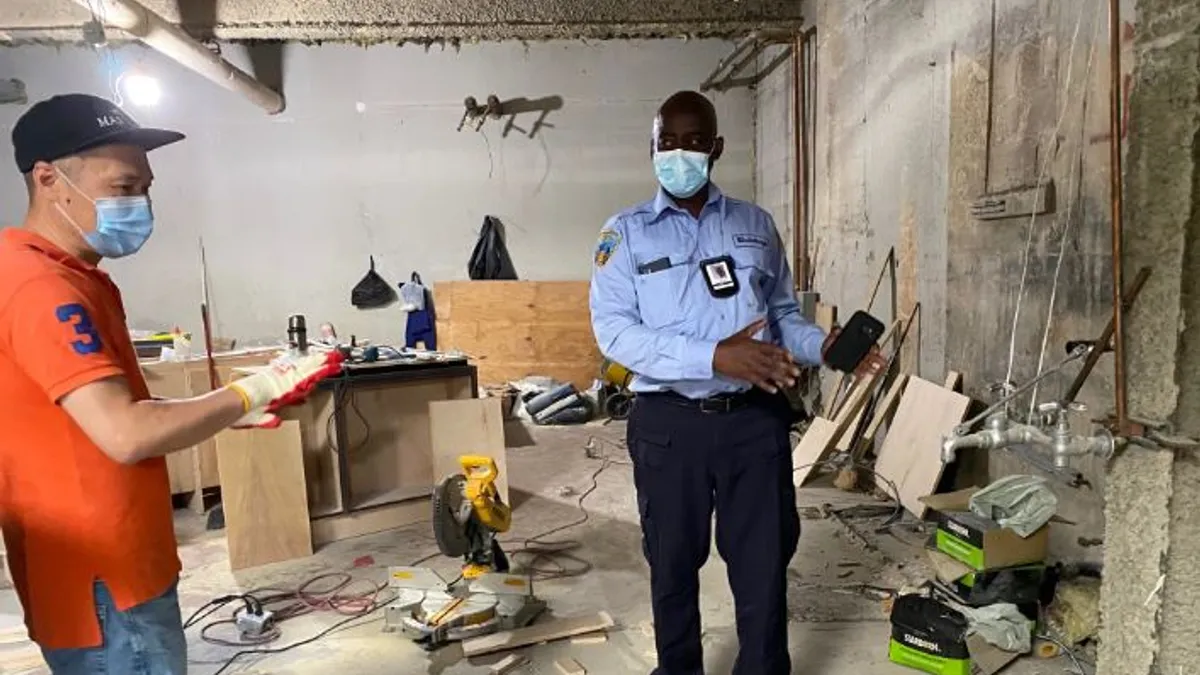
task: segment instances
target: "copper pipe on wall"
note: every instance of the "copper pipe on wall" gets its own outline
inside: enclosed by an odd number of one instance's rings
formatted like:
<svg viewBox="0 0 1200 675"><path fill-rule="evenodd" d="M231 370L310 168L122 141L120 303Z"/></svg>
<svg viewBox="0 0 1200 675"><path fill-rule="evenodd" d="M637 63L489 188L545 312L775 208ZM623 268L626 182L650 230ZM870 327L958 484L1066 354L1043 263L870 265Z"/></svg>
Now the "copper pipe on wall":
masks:
<svg viewBox="0 0 1200 675"><path fill-rule="evenodd" d="M1119 0L1109 0L1110 28L1110 170L1111 192L1113 325L1115 409L1118 433L1125 433L1128 427L1126 368L1124 330L1123 238L1122 113L1121 26Z"/></svg>
<svg viewBox="0 0 1200 675"><path fill-rule="evenodd" d="M802 292L809 291L808 244L807 220L806 216L807 202L806 177L807 169L807 131L805 122L807 107L807 81L804 65L805 48L807 39L807 33L799 33L792 46L793 94L793 138L794 142L793 199L793 232L794 278L797 290Z"/></svg>
<svg viewBox="0 0 1200 675"><path fill-rule="evenodd" d="M792 46L793 94L793 212L794 276L797 290L803 292L811 290L813 274L812 266L813 262L809 254L809 236L811 181L810 153L813 141L810 115L810 84L814 75L814 66L811 56L814 46L815 28L809 28L796 36Z"/></svg>

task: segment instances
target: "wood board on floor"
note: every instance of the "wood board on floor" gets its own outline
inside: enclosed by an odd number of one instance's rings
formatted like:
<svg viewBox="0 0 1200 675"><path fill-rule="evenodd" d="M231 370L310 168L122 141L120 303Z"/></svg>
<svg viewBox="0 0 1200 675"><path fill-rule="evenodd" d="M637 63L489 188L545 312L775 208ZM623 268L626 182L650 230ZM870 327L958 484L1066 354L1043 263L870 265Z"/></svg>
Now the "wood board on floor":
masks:
<svg viewBox="0 0 1200 675"><path fill-rule="evenodd" d="M929 508L919 500L936 490L945 468L940 456L943 437L951 432L962 420L971 404L968 397L922 378L910 376L877 459L875 469L877 487L891 496L893 484L899 493L901 505L919 518L923 518Z"/></svg>
<svg viewBox="0 0 1200 675"><path fill-rule="evenodd" d="M589 634L612 628L616 624L607 612L600 612L596 614L578 617L546 620L524 627L469 639L462 643L464 656L471 657L514 649L528 645L557 640L583 634Z"/></svg>
<svg viewBox="0 0 1200 675"><path fill-rule="evenodd" d="M433 459L433 477L435 484L451 475L463 472L458 458L464 455L486 456L495 459L499 474L495 484L498 492L505 504L510 504L503 418L500 399L495 398L429 402L429 411Z"/></svg>
<svg viewBox="0 0 1200 675"><path fill-rule="evenodd" d="M435 283L433 290L439 346L443 349L458 349L469 355L477 367L480 384L498 384L532 375L546 376L587 389L599 373L601 356L592 331L588 299L589 281L450 281Z"/></svg>
<svg viewBox="0 0 1200 675"><path fill-rule="evenodd" d="M307 556L313 553L310 519L302 453L300 423L289 419L276 429L231 429L218 434L216 444L221 481L225 528L231 568L235 570Z"/></svg>

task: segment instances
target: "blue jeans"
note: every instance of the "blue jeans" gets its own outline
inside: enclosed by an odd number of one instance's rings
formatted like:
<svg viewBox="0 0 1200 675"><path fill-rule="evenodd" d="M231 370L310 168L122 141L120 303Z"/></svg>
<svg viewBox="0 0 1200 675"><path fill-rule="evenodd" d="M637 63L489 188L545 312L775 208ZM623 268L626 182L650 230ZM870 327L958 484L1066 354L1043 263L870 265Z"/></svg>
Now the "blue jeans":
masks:
<svg viewBox="0 0 1200 675"><path fill-rule="evenodd" d="M94 596L103 642L99 647L43 650L43 656L54 675L187 675L186 640L183 629L176 583L160 596L122 612L117 609L106 586L98 579L94 584Z"/></svg>

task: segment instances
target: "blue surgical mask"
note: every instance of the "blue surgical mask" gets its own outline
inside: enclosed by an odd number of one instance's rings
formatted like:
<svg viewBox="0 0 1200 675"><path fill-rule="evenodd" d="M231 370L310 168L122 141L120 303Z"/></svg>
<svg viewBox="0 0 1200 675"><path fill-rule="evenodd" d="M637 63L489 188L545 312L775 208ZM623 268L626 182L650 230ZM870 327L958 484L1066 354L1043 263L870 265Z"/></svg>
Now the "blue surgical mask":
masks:
<svg viewBox="0 0 1200 675"><path fill-rule="evenodd" d="M55 205L59 211L76 229L92 249L103 258L120 258L136 253L145 243L153 232L153 215L150 201L147 196L106 197L93 199L85 194L60 172L64 180L78 193L93 203L96 212L95 229L85 233L60 205Z"/></svg>
<svg viewBox="0 0 1200 675"><path fill-rule="evenodd" d="M656 151L653 156L655 173L662 188L673 197L684 199L691 197L701 190L709 181L710 154L678 149L669 151Z"/></svg>

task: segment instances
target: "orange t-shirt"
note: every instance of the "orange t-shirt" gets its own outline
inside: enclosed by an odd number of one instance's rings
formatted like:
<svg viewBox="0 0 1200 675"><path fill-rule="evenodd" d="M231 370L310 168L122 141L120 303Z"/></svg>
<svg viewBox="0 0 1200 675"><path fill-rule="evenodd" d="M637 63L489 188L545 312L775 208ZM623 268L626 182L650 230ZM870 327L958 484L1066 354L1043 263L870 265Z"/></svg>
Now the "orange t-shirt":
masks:
<svg viewBox="0 0 1200 675"><path fill-rule="evenodd" d="M161 457L123 466L106 456L56 403L83 385L114 376L124 376L136 400L150 398L128 331L119 291L106 273L28 231L11 227L0 232L0 463L0 517L12 575L23 606L30 635L43 648L83 648L103 644L93 599L93 581L105 582L120 611L162 595L177 577L180 569L174 533L166 463Z"/></svg>

